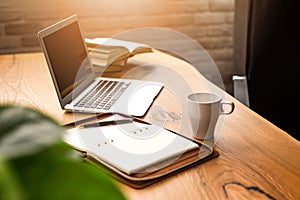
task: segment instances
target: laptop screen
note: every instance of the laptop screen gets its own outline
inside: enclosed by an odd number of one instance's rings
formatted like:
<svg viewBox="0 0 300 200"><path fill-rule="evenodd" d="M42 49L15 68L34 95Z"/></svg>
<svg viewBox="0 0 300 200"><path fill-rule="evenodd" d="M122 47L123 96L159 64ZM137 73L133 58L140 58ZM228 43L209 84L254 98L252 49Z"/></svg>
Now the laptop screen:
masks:
<svg viewBox="0 0 300 200"><path fill-rule="evenodd" d="M72 92L74 87L75 87L83 81L84 81L87 76L92 73L92 71L87 55L86 47L81 34L78 22L76 21L50 34L43 38L44 45L46 49L58 87L62 98L63 98L71 92Z"/></svg>

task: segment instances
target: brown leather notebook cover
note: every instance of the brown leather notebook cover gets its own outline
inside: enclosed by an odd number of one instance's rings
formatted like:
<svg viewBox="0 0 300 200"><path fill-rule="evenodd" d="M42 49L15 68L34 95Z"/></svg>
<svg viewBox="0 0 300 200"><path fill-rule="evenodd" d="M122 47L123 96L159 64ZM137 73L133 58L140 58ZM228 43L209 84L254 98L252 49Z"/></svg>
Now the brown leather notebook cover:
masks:
<svg viewBox="0 0 300 200"><path fill-rule="evenodd" d="M114 168L108 164L102 161L89 156L86 156L85 160L95 165L103 168L104 165L107 172L116 179L125 184L137 189L140 189L150 185L166 178L172 175L194 166L203 163L216 157L220 154L208 146L195 141L197 143L201 146L198 152L193 151L186 154L184 154L175 161L169 164L169 166L161 168L153 166L153 170L146 173L129 175Z"/></svg>

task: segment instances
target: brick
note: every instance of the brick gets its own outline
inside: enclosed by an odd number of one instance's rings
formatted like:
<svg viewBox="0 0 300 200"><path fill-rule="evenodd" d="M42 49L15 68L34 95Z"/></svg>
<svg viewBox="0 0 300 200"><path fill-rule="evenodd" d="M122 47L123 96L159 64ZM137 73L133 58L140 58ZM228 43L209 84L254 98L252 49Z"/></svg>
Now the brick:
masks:
<svg viewBox="0 0 300 200"><path fill-rule="evenodd" d="M170 0L168 1L163 1L165 5L164 4L165 12L161 14L165 14L167 13L171 14L186 14L192 11L188 10L190 0L180 1L174 1ZM156 7L159 7L161 4L158 2L156 5ZM158 1L162 2L161 0Z"/></svg>
<svg viewBox="0 0 300 200"><path fill-rule="evenodd" d="M100 1L94 1L94 3L93 4L89 3L82 4L82 2L74 2L75 6L75 10L79 17L80 16L82 18L88 18L93 17L104 18L117 16L121 16L123 14L121 13L116 13L114 8L113 10L107 6L107 5L106 1L103 5L98 4L102 2Z"/></svg>
<svg viewBox="0 0 300 200"><path fill-rule="evenodd" d="M121 12L126 15L146 16L149 15L153 16L154 15L159 15L169 13L169 14L178 13L182 13L184 12L184 8L182 2L171 1L151 0L145 0L143 1L127 1L122 3L124 7ZM128 4L130 2L129 6Z"/></svg>
<svg viewBox="0 0 300 200"><path fill-rule="evenodd" d="M115 1L107 2L100 4L89 4L87 3L83 5L79 3L78 7L81 5L77 12L80 16L87 17L95 16L102 17L107 19L111 17L129 17L136 16L140 17L145 16L149 16L165 14L183 14L191 12L188 8L196 8L201 10L205 7L201 6L200 5L199 9L195 6L191 6L185 2L175 1L150 0L145 0L143 1Z"/></svg>
<svg viewBox="0 0 300 200"><path fill-rule="evenodd" d="M86 31L83 30L83 32L84 36L89 38L102 37L112 37L117 34L121 33L125 30L119 29L113 29L107 30L109 29L104 29L102 30Z"/></svg>
<svg viewBox="0 0 300 200"><path fill-rule="evenodd" d="M130 0L132 1L108 1L104 2L98 1L93 1L93 3L78 4L78 8L77 10L80 15L85 15L86 17L88 13L89 16L101 16L105 18L110 17L118 17L142 15L147 15L150 13L161 13L165 12L166 8L164 7L167 5L165 2L154 0L153 2L149 0L141 1L134 1ZM160 2L160 4L157 3Z"/></svg>
<svg viewBox="0 0 300 200"><path fill-rule="evenodd" d="M207 37L205 38L200 38L199 41L202 46L206 49L217 49L228 48L232 48L233 46L233 38L231 37Z"/></svg>
<svg viewBox="0 0 300 200"><path fill-rule="evenodd" d="M76 13L73 5L76 1L74 3L74 0L66 1L53 0L49 1L43 1L28 0L24 1L20 1L18 2L19 6L23 8L24 15L24 19L27 20L43 20L48 18L60 19L68 16L72 14ZM83 5L86 3L80 3ZM17 0L12 0L15 1Z"/></svg>
<svg viewBox="0 0 300 200"><path fill-rule="evenodd" d="M210 50L210 54L214 60L232 60L233 58L233 50L231 49L213 49L215 50Z"/></svg>
<svg viewBox="0 0 300 200"><path fill-rule="evenodd" d="M164 40L160 40L156 41L157 45L156 46L164 49L169 51L176 52L183 57L186 55L190 55L197 51L197 47L199 47L199 46L196 41L195 41L190 38L181 36L175 35L174 36L170 35L171 38ZM189 56L192 57L194 56Z"/></svg>
<svg viewBox="0 0 300 200"><path fill-rule="evenodd" d="M7 11L3 12L0 12L0 22L4 22L19 21L22 19L22 12L14 10L12 10L8 12Z"/></svg>
<svg viewBox="0 0 300 200"><path fill-rule="evenodd" d="M200 12L205 12L209 11L209 5L207 1L202 1L197 0L193 1L189 1L184 3L186 5L184 6L186 11L189 12L195 12L193 13Z"/></svg>
<svg viewBox="0 0 300 200"><path fill-rule="evenodd" d="M185 15L164 15L148 16L132 17L122 18L119 22L123 24L123 28L128 29L132 28L147 27L166 27L179 26L183 25L184 26L187 24L192 24L193 22L193 17L189 15L183 14Z"/></svg>
<svg viewBox="0 0 300 200"><path fill-rule="evenodd" d="M12 23L6 24L5 31L6 34L9 35L15 35L30 34L37 33L40 29L41 31L42 27L40 23L28 22L22 22L18 23Z"/></svg>
<svg viewBox="0 0 300 200"><path fill-rule="evenodd" d="M20 52L38 52L42 51L42 48L39 46L34 46L30 47L21 47L19 51Z"/></svg>
<svg viewBox="0 0 300 200"><path fill-rule="evenodd" d="M110 19L102 18L87 18L80 20L81 25L83 30L88 32L89 31L99 31L109 29L119 29L122 27L122 23L120 19L118 18L108 18Z"/></svg>
<svg viewBox="0 0 300 200"><path fill-rule="evenodd" d="M218 66L221 73L222 74L226 76L232 76L233 74L233 70L234 72L233 67L233 60L218 60L217 62L216 60L216 65Z"/></svg>
<svg viewBox="0 0 300 200"><path fill-rule="evenodd" d="M176 26L181 25L192 24L193 22L193 16L186 14L182 14L184 15L175 15L170 19L170 23L168 24L173 25L178 25Z"/></svg>
<svg viewBox="0 0 300 200"><path fill-rule="evenodd" d="M229 12L231 13L227 13L226 16L226 21L231 24L235 23L234 22L234 12Z"/></svg>
<svg viewBox="0 0 300 200"><path fill-rule="evenodd" d="M136 41L138 42L150 44L151 46L162 47L168 46L177 42L176 37L178 37L178 32L174 30L170 29L163 28L157 27L145 27L147 28L142 28L129 30L122 33L117 34L118 38L121 38L127 40ZM174 46L179 46L175 44Z"/></svg>
<svg viewBox="0 0 300 200"><path fill-rule="evenodd" d="M4 50L10 48L20 47L21 45L21 38L16 36L1 36L0 39L0 49Z"/></svg>
<svg viewBox="0 0 300 200"><path fill-rule="evenodd" d="M5 32L5 24L0 24L0 36L3 36Z"/></svg>
<svg viewBox="0 0 300 200"><path fill-rule="evenodd" d="M24 47L35 47L40 46L39 42L36 35L32 35L30 36L25 36L21 38L21 46Z"/></svg>
<svg viewBox="0 0 300 200"><path fill-rule="evenodd" d="M216 25L208 27L208 36L223 36L225 37L234 35L233 34L233 25L223 24L219 25Z"/></svg>
<svg viewBox="0 0 300 200"><path fill-rule="evenodd" d="M15 3L10 1L6 1L2 0L4 1L0 1L0 10L2 13L2 10L12 9L16 7Z"/></svg>
<svg viewBox="0 0 300 200"><path fill-rule="evenodd" d="M211 0L210 3L210 10L213 11L232 11L234 8L234 0Z"/></svg>
<svg viewBox="0 0 300 200"><path fill-rule="evenodd" d="M160 10L163 11L157 14L163 14L167 13L174 14L184 14L188 12L187 7L188 7L186 2L182 1L184 2L177 1L179 2L173 1L168 1L170 2L164 1L167 3L164 7L164 10ZM159 7L158 5L157 7Z"/></svg>
<svg viewBox="0 0 300 200"><path fill-rule="evenodd" d="M195 47L189 52L188 53L189 57L193 64L198 70L208 72L212 72L214 66L212 66L213 61L208 51L200 45L199 45Z"/></svg>
<svg viewBox="0 0 300 200"><path fill-rule="evenodd" d="M152 16L131 16L129 17L125 17L121 19L120 19L119 23L122 24L122 28L125 29L130 29L153 26L164 26L165 24L165 20L161 17L159 21L157 21L157 18L158 17ZM155 25L155 21L156 21L158 22Z"/></svg>
<svg viewBox="0 0 300 200"><path fill-rule="evenodd" d="M182 33L187 35L195 39L198 37L200 37L207 36L208 32L207 34L207 28L206 28L202 26L201 27L197 26L196 27L189 25L191 26L179 27L175 29L179 31L179 32L183 32Z"/></svg>
<svg viewBox="0 0 300 200"><path fill-rule="evenodd" d="M212 24L225 23L226 21L226 15L225 17L224 13L197 13L199 14L195 14L194 19L194 23L197 25L208 24Z"/></svg>
<svg viewBox="0 0 300 200"><path fill-rule="evenodd" d="M24 20L27 21L35 21L52 20L59 21L59 20L64 18L72 14L73 13L65 13L64 11L60 10L56 9L58 10L48 11L50 10L46 11L40 10L28 12L28 11L24 13Z"/></svg>

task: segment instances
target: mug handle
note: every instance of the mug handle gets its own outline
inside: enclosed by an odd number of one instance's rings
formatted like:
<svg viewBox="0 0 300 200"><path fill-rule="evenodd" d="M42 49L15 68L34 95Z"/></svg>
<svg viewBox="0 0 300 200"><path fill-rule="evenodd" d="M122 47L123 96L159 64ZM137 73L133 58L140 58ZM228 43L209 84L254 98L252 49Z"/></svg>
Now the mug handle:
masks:
<svg viewBox="0 0 300 200"><path fill-rule="evenodd" d="M220 104L220 114L222 114L226 115L231 114L234 110L235 106L233 102L229 101L222 101ZM231 109L229 111L225 111L223 108L223 105L230 105Z"/></svg>

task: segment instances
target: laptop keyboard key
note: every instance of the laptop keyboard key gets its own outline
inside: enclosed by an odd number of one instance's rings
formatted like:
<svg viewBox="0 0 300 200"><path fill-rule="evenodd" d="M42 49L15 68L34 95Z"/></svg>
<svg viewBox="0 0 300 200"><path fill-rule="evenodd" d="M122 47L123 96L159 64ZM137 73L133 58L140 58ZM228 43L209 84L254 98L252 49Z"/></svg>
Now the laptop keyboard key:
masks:
<svg viewBox="0 0 300 200"><path fill-rule="evenodd" d="M101 109L109 110L111 107L117 100L130 84L130 83L126 84L123 82L111 81L105 80L101 80L90 92L89 94L84 96L81 100L76 103L75 106L88 108Z"/></svg>

